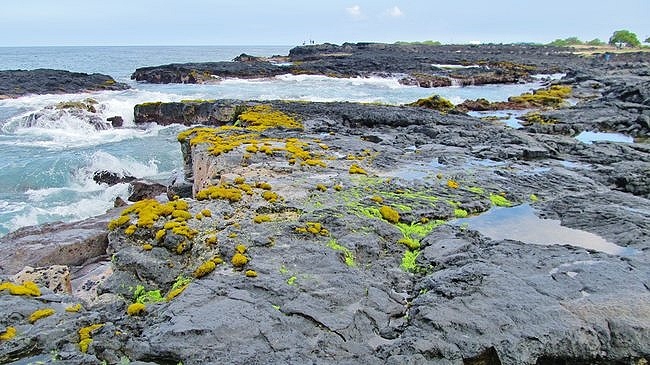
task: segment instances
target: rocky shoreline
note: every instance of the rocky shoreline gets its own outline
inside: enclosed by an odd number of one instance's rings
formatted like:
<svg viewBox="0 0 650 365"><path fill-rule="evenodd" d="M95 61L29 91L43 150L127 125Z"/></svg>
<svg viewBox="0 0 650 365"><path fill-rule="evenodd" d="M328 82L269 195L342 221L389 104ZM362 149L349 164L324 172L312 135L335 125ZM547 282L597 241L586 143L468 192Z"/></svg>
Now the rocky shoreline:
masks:
<svg viewBox="0 0 650 365"><path fill-rule="evenodd" d="M241 55L231 62L213 62L163 65L139 68L132 74L131 79L152 83L215 83L224 78L267 78L285 74L304 75L324 75L332 77L398 77L402 84L429 87L515 83L530 80L531 74L549 74L588 66L590 61L573 55L568 48L517 45L449 46L436 46L360 43L346 43L340 46L329 44L294 47L287 56L278 56L263 58Z"/></svg>
<svg viewBox="0 0 650 365"><path fill-rule="evenodd" d="M33 70L0 70L0 99L11 98L15 98L30 94L45 94L76 93L93 91L114 90L124 90L130 88L126 84L117 82L110 76L97 73L93 74L89 74L62 70L42 69L37 69Z"/></svg>
<svg viewBox="0 0 650 365"><path fill-rule="evenodd" d="M226 100L139 104L133 109L136 123L201 125L178 135L185 171L167 188L167 198L145 199L84 222L24 228L1 238L0 270L5 276L0 294L0 327L0 361L92 363L202 364L220 362L236 364L314 363L388 364L646 364L650 356L650 210L650 146L642 141L649 134L650 100L647 87L650 63L645 55L627 55L599 67L596 60L574 58L559 50L501 46L467 47L459 56L451 45L446 54L426 63L459 63L458 59L521 63L537 58L536 68L568 73L557 85L568 86L575 105L558 104L558 110L538 105L522 129L509 128L498 120L474 118L457 109L369 104ZM357 45L302 47L292 50L293 62L322 62L322 53L355 52L365 47L376 53L395 54L392 45ZM633 143L582 143L573 137L584 130L624 132L640 139ZM523 232L549 226L586 239L556 244L534 242ZM494 214L504 215L489 224L510 235L496 236L476 223ZM506 226L509 211L530 219ZM40 293L35 293L28 280L36 281Z"/></svg>

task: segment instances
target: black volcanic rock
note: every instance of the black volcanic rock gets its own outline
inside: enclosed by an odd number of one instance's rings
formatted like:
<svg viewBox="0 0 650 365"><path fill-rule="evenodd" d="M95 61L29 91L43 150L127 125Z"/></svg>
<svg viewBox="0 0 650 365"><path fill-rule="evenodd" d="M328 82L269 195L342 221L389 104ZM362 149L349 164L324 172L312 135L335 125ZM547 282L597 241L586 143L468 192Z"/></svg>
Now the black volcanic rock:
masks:
<svg viewBox="0 0 650 365"><path fill-rule="evenodd" d="M70 93L78 93L91 91L108 90L122 90L130 88L127 84L117 82L110 76L98 73L90 74L61 70L42 69L37 69L33 70L4 70L0 71L0 99L5 98L13 98L29 94Z"/></svg>
<svg viewBox="0 0 650 365"><path fill-rule="evenodd" d="M345 44L340 46L328 44L294 47L289 54L289 64L277 64L265 59L243 54L231 62L215 62L175 64L138 68L130 77L135 80L156 83L204 83L217 82L222 78L258 78L271 77L283 74L299 74L322 75L333 77L402 77L404 84L427 87L450 86L453 80L461 85L500 84L528 80L530 74L559 72L582 67L589 61L569 53L567 49L554 47L521 45L437 46L369 43ZM457 67L445 67L452 64Z"/></svg>

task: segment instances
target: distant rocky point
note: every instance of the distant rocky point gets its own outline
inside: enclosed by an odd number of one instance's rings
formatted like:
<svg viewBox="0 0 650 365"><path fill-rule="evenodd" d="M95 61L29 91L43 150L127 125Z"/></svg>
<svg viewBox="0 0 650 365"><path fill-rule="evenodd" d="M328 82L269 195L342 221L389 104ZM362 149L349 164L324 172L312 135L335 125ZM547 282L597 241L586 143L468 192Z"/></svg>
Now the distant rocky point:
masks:
<svg viewBox="0 0 650 365"><path fill-rule="evenodd" d="M122 90L130 88L127 84L117 82L110 76L98 73L90 74L61 70L44 69L37 69L33 70L0 70L0 99L14 98L30 94L41 94L78 93L91 91L110 90Z"/></svg>
<svg viewBox="0 0 650 365"><path fill-rule="evenodd" d="M531 74L560 72L564 70L583 67L588 61L573 54L566 48L524 45L453 45L435 46L410 44L346 43L342 45L325 44L295 47L284 57L261 58L245 54L240 55L231 62L214 62L175 64L138 68L130 78L152 83L213 83L225 78L265 78L285 74L306 75L323 75L333 77L399 77L401 83L423 87L513 83L529 80Z"/></svg>

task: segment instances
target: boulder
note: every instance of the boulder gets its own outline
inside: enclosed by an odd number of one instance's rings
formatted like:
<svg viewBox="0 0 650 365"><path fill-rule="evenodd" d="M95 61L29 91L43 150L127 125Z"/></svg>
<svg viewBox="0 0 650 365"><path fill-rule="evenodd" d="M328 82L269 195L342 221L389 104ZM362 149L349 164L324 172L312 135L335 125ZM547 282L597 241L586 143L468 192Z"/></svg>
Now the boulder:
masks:
<svg viewBox="0 0 650 365"><path fill-rule="evenodd" d="M167 186L154 182L143 180L136 180L131 182L130 181L131 189L131 194L128 198L128 201L135 202L145 199L151 199L156 197L167 192Z"/></svg>

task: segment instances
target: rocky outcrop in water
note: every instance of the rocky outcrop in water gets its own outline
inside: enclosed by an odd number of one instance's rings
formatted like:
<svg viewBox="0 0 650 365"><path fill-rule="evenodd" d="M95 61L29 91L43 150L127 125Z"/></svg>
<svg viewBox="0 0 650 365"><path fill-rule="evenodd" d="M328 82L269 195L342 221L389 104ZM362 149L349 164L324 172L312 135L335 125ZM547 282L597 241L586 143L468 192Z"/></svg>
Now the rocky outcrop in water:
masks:
<svg viewBox="0 0 650 365"><path fill-rule="evenodd" d="M90 74L60 70L44 69L36 69L34 70L0 70L0 99L7 98L14 98L30 94L45 94L78 93L93 91L112 90L122 90L130 88L127 84L117 82L110 76L97 73Z"/></svg>
<svg viewBox="0 0 650 365"><path fill-rule="evenodd" d="M222 78L265 78L285 74L325 75L332 77L399 77L402 84L430 87L457 85L473 85L513 83L528 80L531 74L562 72L571 69L585 67L589 62L570 53L569 49L544 46L512 45L491 45L469 46L448 45L440 46L364 43L346 43L340 46L331 44L313 45L292 48L287 57L266 59L243 55L230 62L213 62L163 65L139 68L130 77L135 80L156 83L206 83L217 82Z"/></svg>
<svg viewBox="0 0 650 365"><path fill-rule="evenodd" d="M571 137L581 130L619 130L646 137L648 64L643 55L619 55L606 64L600 59L578 59L557 49L500 46L446 47L438 59L422 54L427 63L477 62L482 54L492 62L538 60L535 67L549 71L563 60L562 70L574 68L557 86L571 86L571 96L580 100L574 107L563 106L564 95L552 110L537 110L524 129L512 129L496 121L469 117L435 96L410 106L272 101L192 100L174 103L146 103L135 106L135 123L203 125L178 134L185 169L171 180L167 200L144 199L98 220L24 228L2 238L0 310L11 315L0 318L0 362L139 363L326 364L646 364L650 355L650 252L649 195L650 147L640 139L633 143L583 143ZM304 46L291 51L294 62L313 63L320 73L338 61L342 73L360 50L380 57L391 45ZM585 235L590 239L531 241L525 232L550 224L568 234ZM493 213L507 213L529 211L530 217L514 229L490 218ZM475 223L482 218L508 236L496 237ZM56 265L69 265L71 293L65 289L66 272ZM264 61L242 55L241 63L255 65ZM546 108L527 96L522 99L534 108ZM411 57L424 48L411 47ZM537 99L554 97L537 92ZM492 107L479 100L475 105Z"/></svg>
<svg viewBox="0 0 650 365"><path fill-rule="evenodd" d="M144 200L113 216L105 248L112 260L92 267L79 285L89 288L84 299L43 289L40 298L0 293L0 305L14 314L0 321L5 331L16 329L16 337L0 343L1 360L45 361L53 356L70 363L137 361L156 363L305 363L396 364L409 363L462 364L643 363L650 355L649 214L647 197L622 188L614 180L627 178L625 186L643 181L636 173L650 165L650 151L646 145L614 143L585 144L567 136L518 130L459 114L444 114L423 108L342 103L263 102L223 100L146 105L143 121L153 122L163 115L170 122L211 124L178 135L185 162L184 176L175 178L177 187L189 187L189 198L167 201ZM607 253L574 245L534 245L518 239L494 239L473 228L467 219L511 206L527 206L542 218L559 220L566 226L600 235L617 253ZM47 308L54 311L30 324L30 315ZM3 246L19 237L4 239Z"/></svg>

